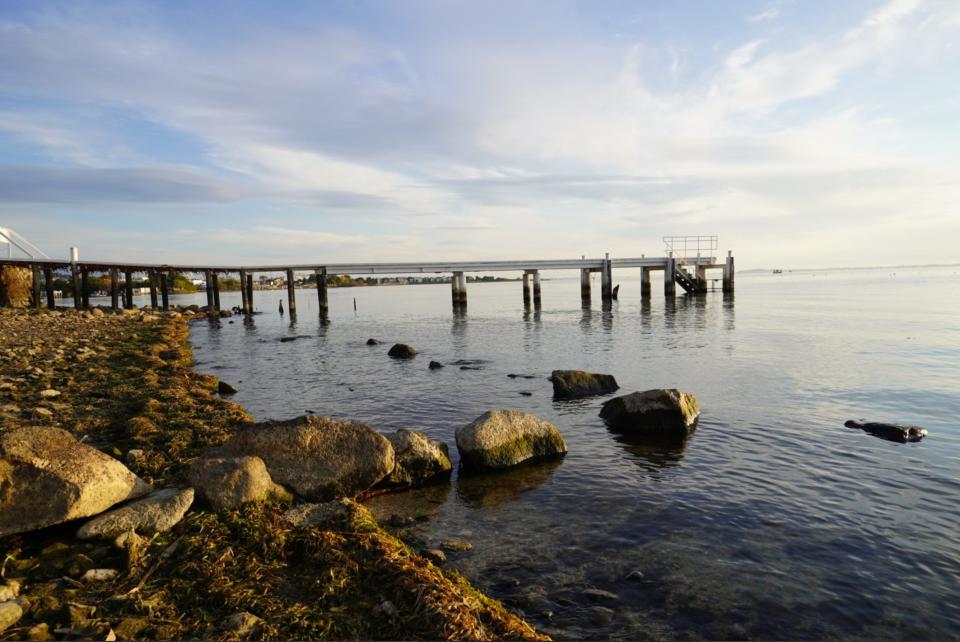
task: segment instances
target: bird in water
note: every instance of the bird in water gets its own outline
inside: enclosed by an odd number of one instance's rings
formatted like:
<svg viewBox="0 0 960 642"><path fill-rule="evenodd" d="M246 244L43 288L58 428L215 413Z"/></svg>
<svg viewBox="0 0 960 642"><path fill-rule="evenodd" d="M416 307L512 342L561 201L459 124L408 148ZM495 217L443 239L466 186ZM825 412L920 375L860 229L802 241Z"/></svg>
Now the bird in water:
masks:
<svg viewBox="0 0 960 642"><path fill-rule="evenodd" d="M284 308L282 302L282 298L279 302L279 311L280 315L283 315L284 313Z"/></svg>

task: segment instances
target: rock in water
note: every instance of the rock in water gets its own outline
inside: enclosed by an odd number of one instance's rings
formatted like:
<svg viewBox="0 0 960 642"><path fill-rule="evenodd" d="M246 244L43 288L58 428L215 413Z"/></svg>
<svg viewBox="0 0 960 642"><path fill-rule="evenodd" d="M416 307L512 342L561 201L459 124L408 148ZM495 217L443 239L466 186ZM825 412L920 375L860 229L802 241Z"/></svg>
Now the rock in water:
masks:
<svg viewBox="0 0 960 642"><path fill-rule="evenodd" d="M553 384L554 397L560 399L571 399L614 392L620 388L613 375L592 373L578 370L554 370L550 378Z"/></svg>
<svg viewBox="0 0 960 642"><path fill-rule="evenodd" d="M475 468L486 469L506 468L533 458L562 454L567 452L567 446L556 426L529 413L515 410L493 410L482 415L469 424L456 430L456 441L458 450L464 463Z"/></svg>
<svg viewBox="0 0 960 642"><path fill-rule="evenodd" d="M366 345L370 346L374 345L378 345L380 342L374 338L370 338L366 341Z"/></svg>
<svg viewBox="0 0 960 642"><path fill-rule="evenodd" d="M683 439L695 428L700 413L698 402L693 395L673 389L655 389L612 398L603 404L600 415L609 426L622 431L653 438Z"/></svg>
<svg viewBox="0 0 960 642"><path fill-rule="evenodd" d="M429 366L428 366L430 370L440 369L446 367L442 363L435 361L430 361Z"/></svg>
<svg viewBox="0 0 960 642"><path fill-rule="evenodd" d="M281 422L267 422L243 427L220 448L218 456L256 456L262 459L273 480L293 490L296 494L308 499L324 501L343 496L351 496L369 488L384 478L394 469L395 459L393 448L387 439L361 422L318 416L304 416L292 420Z"/></svg>
<svg viewBox="0 0 960 642"><path fill-rule="evenodd" d="M259 457L249 456L228 458L213 458L197 460L190 468L189 479L204 501L216 510L232 510L246 503L291 500L291 493L273 481L263 461Z"/></svg>
<svg viewBox="0 0 960 642"><path fill-rule="evenodd" d="M123 501L139 497L151 491L151 486L138 477L119 461L89 446L80 443L67 431L50 427L27 427L0 434L0 536L29 531L74 519L96 515Z"/></svg>
<svg viewBox="0 0 960 642"><path fill-rule="evenodd" d="M399 359L408 359L413 357L418 353L413 347L406 344L397 343L393 345L388 352L388 356Z"/></svg>
<svg viewBox="0 0 960 642"><path fill-rule="evenodd" d="M229 395L236 394L238 391L234 386L221 380L218 383L218 392L221 396L225 395Z"/></svg>
<svg viewBox="0 0 960 642"><path fill-rule="evenodd" d="M448 448L445 443L430 439L424 433L401 429L395 432L385 435L393 447L395 454L395 469L383 480L390 485L417 485L443 474L449 475L452 469Z"/></svg>
<svg viewBox="0 0 960 642"><path fill-rule="evenodd" d="M927 429L917 426L910 426L877 422L860 422L853 420L847 420L844 425L851 428L858 428L876 436L892 441L903 442L914 442L923 439L928 433Z"/></svg>
<svg viewBox="0 0 960 642"><path fill-rule="evenodd" d="M194 492L193 488L181 489L170 488L157 491L144 498L98 516L82 526L77 533L78 539L114 539L125 532L132 531L142 535L151 535L169 530L180 521L193 502Z"/></svg>

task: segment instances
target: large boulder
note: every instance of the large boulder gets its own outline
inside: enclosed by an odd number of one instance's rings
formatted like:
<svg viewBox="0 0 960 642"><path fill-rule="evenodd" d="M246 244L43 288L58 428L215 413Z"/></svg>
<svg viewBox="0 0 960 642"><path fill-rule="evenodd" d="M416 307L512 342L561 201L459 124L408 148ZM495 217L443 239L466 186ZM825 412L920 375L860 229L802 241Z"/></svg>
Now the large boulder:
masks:
<svg viewBox="0 0 960 642"><path fill-rule="evenodd" d="M119 461L89 446L80 443L67 431L50 427L26 427L0 434L0 536L29 531L74 519L96 515L121 502L139 497L151 491L152 487L138 477Z"/></svg>
<svg viewBox="0 0 960 642"><path fill-rule="evenodd" d="M431 439L424 433L401 429L395 432L385 435L390 442L395 452L395 468L384 480L386 484L403 486L418 485L441 475L449 475L452 469L448 447L444 442Z"/></svg>
<svg viewBox="0 0 960 642"><path fill-rule="evenodd" d="M219 449L221 456L256 456L262 459L273 480L291 489L298 495L307 499L324 501L343 496L351 496L369 488L384 478L394 469L395 459L393 448L386 438L361 422L318 416L303 416L292 420L281 422L270 421L242 428Z"/></svg>
<svg viewBox="0 0 960 642"><path fill-rule="evenodd" d="M409 359L414 357L417 353L416 349L406 344L397 343L393 345L388 352L388 356L398 359Z"/></svg>
<svg viewBox="0 0 960 642"><path fill-rule="evenodd" d="M553 384L554 396L559 399L570 399L603 394L614 392L620 388L613 375L592 373L578 370L554 370L550 378Z"/></svg>
<svg viewBox="0 0 960 642"><path fill-rule="evenodd" d="M288 491L273 481L262 459L253 456L223 458L217 457L197 460L190 467L189 476L190 482L205 502L216 510L232 510L246 503L258 503L272 501L289 501L292 497Z"/></svg>
<svg viewBox="0 0 960 642"><path fill-rule="evenodd" d="M689 435L694 429L700 413L698 403L694 395L674 389L654 389L616 397L604 403L599 415L612 428L635 435L653 438L682 439Z"/></svg>
<svg viewBox="0 0 960 642"><path fill-rule="evenodd" d="M491 410L456 431L456 444L462 460L467 466L482 469L496 469L509 467L533 458L563 454L567 452L567 446L556 426L529 413L515 410Z"/></svg>
<svg viewBox="0 0 960 642"><path fill-rule="evenodd" d="M143 535L151 535L169 530L181 520L193 502L195 491L191 488L181 489L171 488L157 491L143 498L98 516L86 523L77 533L78 539L114 539L124 533L131 531Z"/></svg>

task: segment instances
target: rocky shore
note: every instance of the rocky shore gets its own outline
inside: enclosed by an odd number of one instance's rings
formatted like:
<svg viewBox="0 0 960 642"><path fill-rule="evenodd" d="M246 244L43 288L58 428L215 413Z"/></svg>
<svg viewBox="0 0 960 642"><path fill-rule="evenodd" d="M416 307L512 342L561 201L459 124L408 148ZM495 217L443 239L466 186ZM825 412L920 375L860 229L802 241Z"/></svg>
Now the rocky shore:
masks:
<svg viewBox="0 0 960 642"><path fill-rule="evenodd" d="M265 492L263 501L220 505L217 511L201 491L195 503L192 486L231 462L238 476L265 464L235 437L254 421L243 408L220 397L218 378L193 371L187 324L181 315L132 310L124 313L0 310L0 449L0 510L11 510L18 488L19 461L30 461L30 435L38 435L68 452L109 458L132 475L126 497L140 502L93 518L75 519L33 530L0 527L0 549L0 639L454 639L547 639L497 602L475 590L463 577L435 565L378 525L362 505L346 498L327 504L292 504L289 492ZM428 447L412 433L386 436L383 447L399 462ZM388 483L408 483L412 463L405 469L396 468ZM287 487L292 482L277 475L281 464L267 459L265 469ZM125 530L134 519L151 519L149 531ZM63 474L83 475L80 464ZM227 444L226 454L210 455Z"/></svg>

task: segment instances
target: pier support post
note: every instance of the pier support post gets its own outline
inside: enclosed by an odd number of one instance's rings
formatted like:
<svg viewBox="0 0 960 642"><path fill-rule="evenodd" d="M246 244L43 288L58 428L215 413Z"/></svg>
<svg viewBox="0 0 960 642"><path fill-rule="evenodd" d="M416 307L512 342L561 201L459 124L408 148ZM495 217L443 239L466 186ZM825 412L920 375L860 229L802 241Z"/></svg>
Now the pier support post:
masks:
<svg viewBox="0 0 960 642"><path fill-rule="evenodd" d="M723 270L722 291L725 293L732 293L734 290L734 259L732 255L732 251L728 251Z"/></svg>
<svg viewBox="0 0 960 642"><path fill-rule="evenodd" d="M74 304L74 308L78 310L82 308L82 299L81 286L80 269L75 261L71 263L71 278Z"/></svg>
<svg viewBox="0 0 960 642"><path fill-rule="evenodd" d="M451 281L451 290L452 302L454 307L467 305L466 280L463 272L454 272Z"/></svg>
<svg viewBox="0 0 960 642"><path fill-rule="evenodd" d="M287 289L288 297L288 309L291 316L292 317L296 315L296 305L294 285L294 275L292 269L287 269L286 272Z"/></svg>
<svg viewBox="0 0 960 642"><path fill-rule="evenodd" d="M42 307L41 285L40 278L40 267L35 264L32 267L32 299L31 301L34 308L38 309Z"/></svg>
<svg viewBox="0 0 960 642"><path fill-rule="evenodd" d="M326 268L322 268L316 271L317 288L318 292L319 314L322 318L326 318L329 313L327 279L327 272Z"/></svg>
<svg viewBox="0 0 960 642"><path fill-rule="evenodd" d="M589 304L591 300L591 286L590 275L591 273L589 268L581 268L580 283L581 295L581 299L583 303Z"/></svg>
<svg viewBox="0 0 960 642"><path fill-rule="evenodd" d="M643 266L641 269L641 299L651 299L651 269Z"/></svg>
<svg viewBox="0 0 960 642"><path fill-rule="evenodd" d="M671 297L675 296L676 290L676 259L674 259L671 252L669 257L666 262L664 273L664 296Z"/></svg>
<svg viewBox="0 0 960 642"><path fill-rule="evenodd" d="M110 284L111 306L112 310L119 310L119 302L118 291L119 287L118 280L118 271L116 268L112 268L109 273L110 275Z"/></svg>
<svg viewBox="0 0 960 642"><path fill-rule="evenodd" d="M605 303L612 301L612 268L608 253L606 253L601 274L601 291L602 301Z"/></svg>
<svg viewBox="0 0 960 642"><path fill-rule="evenodd" d="M157 288L157 272L151 269L148 273L148 277L150 292L151 308L155 309L158 307Z"/></svg>
<svg viewBox="0 0 960 642"><path fill-rule="evenodd" d="M247 297L249 309L248 315L252 315L254 311L253 290L253 274L247 274L246 279L245 287L247 288Z"/></svg>
<svg viewBox="0 0 960 642"><path fill-rule="evenodd" d="M467 306L467 280L465 274L462 272L459 273L460 287L460 302L461 306Z"/></svg>
<svg viewBox="0 0 960 642"><path fill-rule="evenodd" d="M161 293L162 311L169 311L169 274L166 272L160 272L159 275Z"/></svg>
<svg viewBox="0 0 960 642"><path fill-rule="evenodd" d="M205 290L207 305L207 313L209 314L213 309L213 276L211 270L205 270L204 274L205 282Z"/></svg>
<svg viewBox="0 0 960 642"><path fill-rule="evenodd" d="M523 275L523 303L525 308L529 308L531 304L531 286L530 281L531 271L525 271Z"/></svg>
<svg viewBox="0 0 960 642"><path fill-rule="evenodd" d="M213 306L216 313L219 313L220 309L220 301L219 280L219 276L217 272L212 272L213 298Z"/></svg>
<svg viewBox="0 0 960 642"><path fill-rule="evenodd" d="M53 310L56 306L54 289L53 278L53 272L51 268L44 268L43 270L47 301L47 307Z"/></svg>
<svg viewBox="0 0 960 642"><path fill-rule="evenodd" d="M246 270L239 270L239 279L241 295L241 308L244 315L249 314L248 303L248 299L246 285Z"/></svg>
<svg viewBox="0 0 960 642"><path fill-rule="evenodd" d="M124 296L125 295L124 305L125 309L133 309L133 286L132 271L126 269L125 274Z"/></svg>
<svg viewBox="0 0 960 642"><path fill-rule="evenodd" d="M89 308L89 300L88 277L89 272L88 268L85 267L81 269L80 287L81 295L81 306L84 310Z"/></svg>
<svg viewBox="0 0 960 642"><path fill-rule="evenodd" d="M541 287L539 270L533 270L533 298L534 306L537 310L542 306L541 292Z"/></svg>

